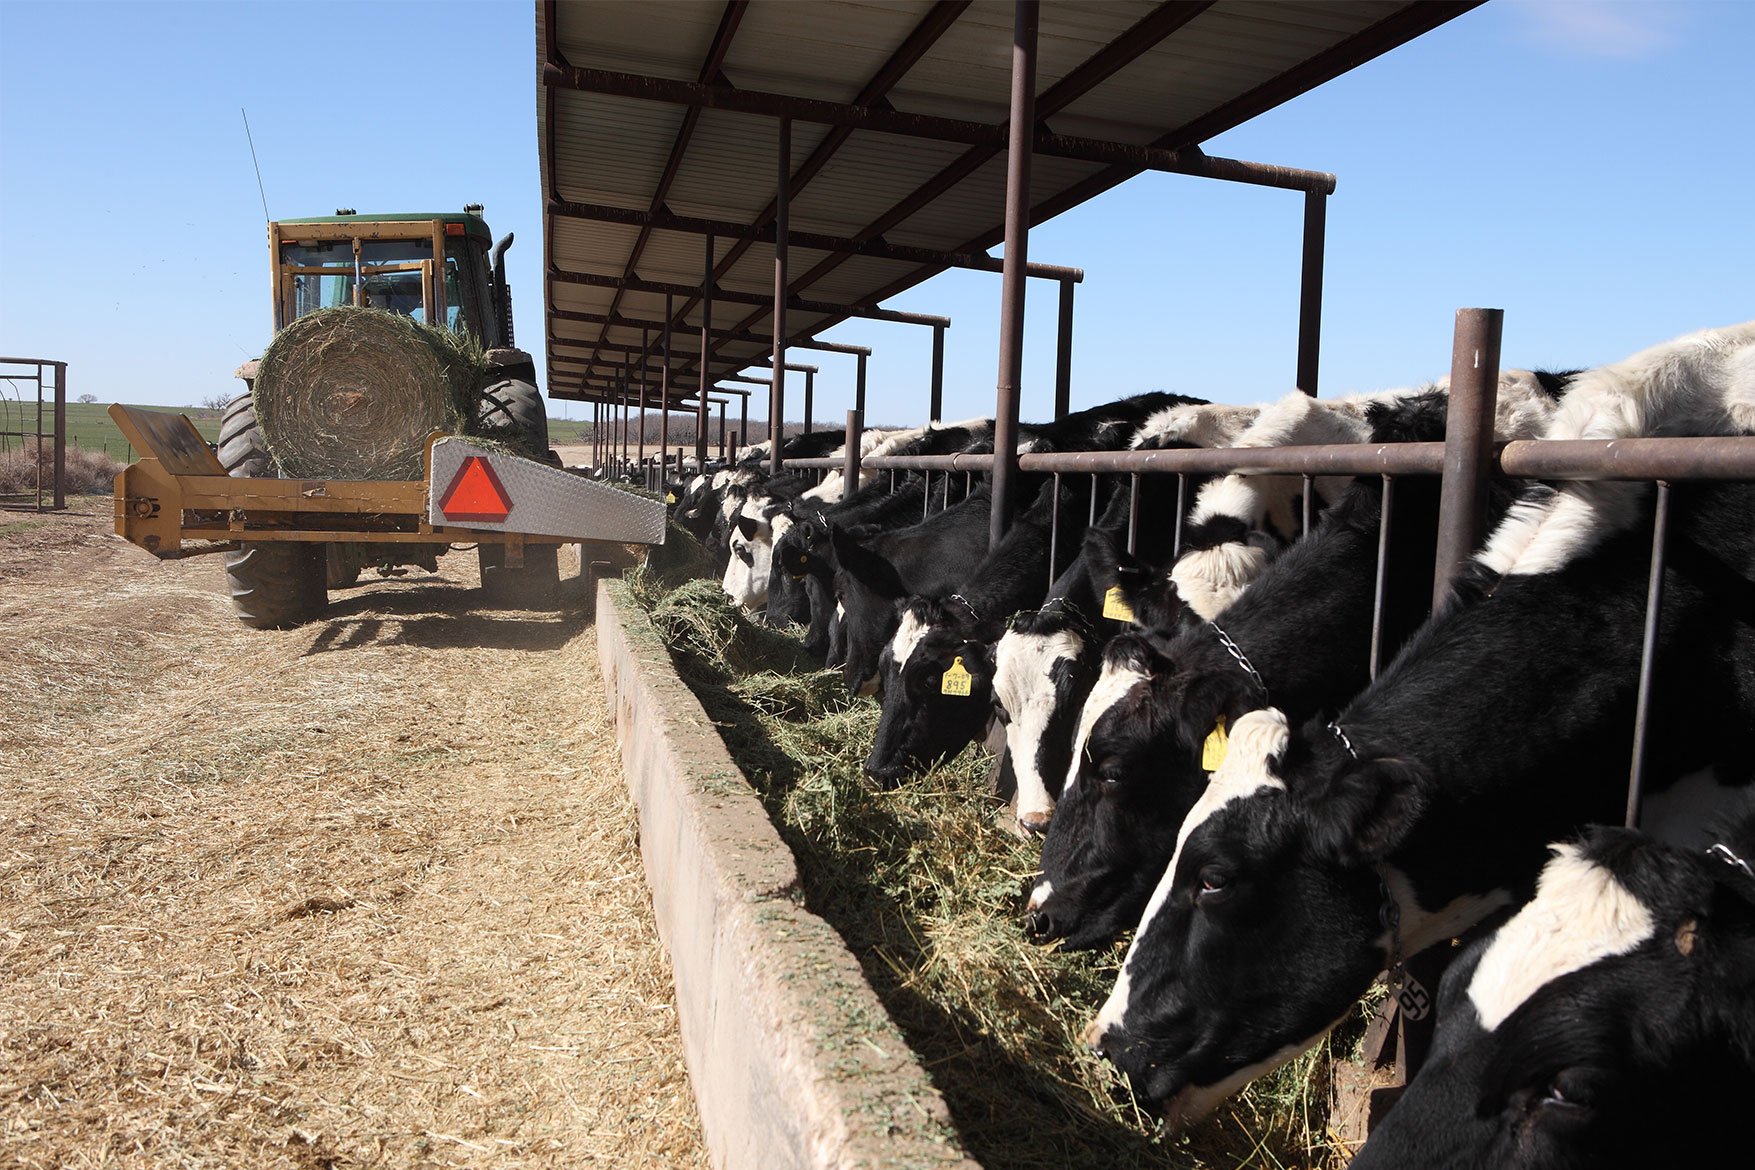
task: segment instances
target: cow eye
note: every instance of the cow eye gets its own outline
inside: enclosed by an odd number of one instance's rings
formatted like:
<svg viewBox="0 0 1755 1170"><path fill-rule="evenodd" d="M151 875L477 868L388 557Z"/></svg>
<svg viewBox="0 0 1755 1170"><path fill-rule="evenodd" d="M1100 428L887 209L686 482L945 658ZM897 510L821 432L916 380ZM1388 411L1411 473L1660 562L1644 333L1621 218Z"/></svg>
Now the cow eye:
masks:
<svg viewBox="0 0 1755 1170"><path fill-rule="evenodd" d="M753 555L747 545L741 545L736 548L736 555L747 565L753 565Z"/></svg>
<svg viewBox="0 0 1755 1170"><path fill-rule="evenodd" d="M1225 895L1229 889L1229 876L1219 867L1209 865L1201 869L1199 876L1199 887L1196 895L1197 900L1211 902Z"/></svg>

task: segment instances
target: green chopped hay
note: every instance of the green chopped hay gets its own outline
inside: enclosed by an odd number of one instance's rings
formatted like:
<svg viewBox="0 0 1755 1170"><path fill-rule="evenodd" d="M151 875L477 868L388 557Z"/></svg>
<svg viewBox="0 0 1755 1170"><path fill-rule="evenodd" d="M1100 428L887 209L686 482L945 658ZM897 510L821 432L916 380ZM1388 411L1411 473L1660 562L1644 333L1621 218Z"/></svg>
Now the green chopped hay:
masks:
<svg viewBox="0 0 1755 1170"><path fill-rule="evenodd" d="M1057 952L1028 944L1021 928L1023 889L1036 870L1038 850L995 827L999 803L987 790L990 756L974 747L895 791L871 791L861 777L880 711L875 701L848 698L838 671L809 670L799 637L757 625L735 609L715 581L694 581L669 591L660 575L646 570L628 577L633 598L650 611L681 675L696 693L798 860L809 908L837 928L945 1098L965 1149L989 1170L1155 1167L1330 1167L1345 1164L1346 1150L1325 1131L1332 1054L1351 1047L1359 1030L1354 1026L1220 1106L1212 1118L1180 1135L1166 1136L1135 1105L1111 1068L1083 1050L1078 1034L1107 997L1125 950L1122 943L1102 952Z"/></svg>
<svg viewBox="0 0 1755 1170"><path fill-rule="evenodd" d="M373 480L420 479L426 439L432 432L475 433L503 443L516 437L486 433L478 422L487 361L475 338L429 326L385 310L344 307L318 310L294 321L276 335L263 355L253 390L256 413L269 449L287 477Z"/></svg>

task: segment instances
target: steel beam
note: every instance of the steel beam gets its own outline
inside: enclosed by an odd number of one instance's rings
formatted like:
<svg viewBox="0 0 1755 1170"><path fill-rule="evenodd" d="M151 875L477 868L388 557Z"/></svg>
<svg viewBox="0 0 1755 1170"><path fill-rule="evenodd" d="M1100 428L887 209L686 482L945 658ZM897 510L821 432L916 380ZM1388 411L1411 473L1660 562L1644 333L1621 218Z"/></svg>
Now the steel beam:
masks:
<svg viewBox="0 0 1755 1170"><path fill-rule="evenodd" d="M771 475L780 475L783 466L784 394L786 367L785 333L788 296L789 214L791 175L791 119L782 117L778 125L778 171L775 204L774 277L772 313L773 326L772 373L769 414L769 470ZM703 367L710 361L705 340L703 346Z"/></svg>
<svg viewBox="0 0 1755 1170"><path fill-rule="evenodd" d="M1318 395L1321 312L1326 223L1326 194L1308 191L1305 197L1296 382L1296 387L1313 397Z"/></svg>
<svg viewBox="0 0 1755 1170"><path fill-rule="evenodd" d="M949 327L950 319L945 317L815 301L794 296L787 299L787 308L793 311L852 317L897 323ZM552 269L548 274L550 280L603 288L624 287L632 291L679 296L697 296L700 291L683 285L640 279L624 281L612 276ZM718 288L715 293L721 301L770 307L772 299L764 294L748 293Z"/></svg>
<svg viewBox="0 0 1755 1170"><path fill-rule="evenodd" d="M1056 420L1063 418L1070 412L1070 384L1074 298L1074 284L1064 280L1060 286L1054 414Z"/></svg>
<svg viewBox="0 0 1755 1170"><path fill-rule="evenodd" d="M1485 533L1488 478L1490 473L1503 311L1495 309L1462 309L1457 311L1446 429L1444 473L1441 489L1433 599L1433 612L1441 610L1447 602L1453 581L1463 571Z"/></svg>
<svg viewBox="0 0 1755 1170"><path fill-rule="evenodd" d="M1032 145L1030 130L1035 124L1035 82L1040 0L1015 0L1009 125L1012 130L1007 152L1004 267L1000 327L1000 346L994 433L995 463L992 484L989 549L996 548L1011 524L1017 465L1016 437L1018 433L1026 284L1022 270L1027 262Z"/></svg>

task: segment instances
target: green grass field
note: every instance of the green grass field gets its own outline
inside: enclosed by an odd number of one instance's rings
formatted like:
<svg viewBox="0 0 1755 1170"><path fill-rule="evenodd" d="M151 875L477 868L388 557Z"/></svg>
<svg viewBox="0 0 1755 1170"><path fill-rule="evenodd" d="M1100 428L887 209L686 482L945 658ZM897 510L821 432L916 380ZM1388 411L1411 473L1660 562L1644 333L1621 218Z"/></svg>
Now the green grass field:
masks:
<svg viewBox="0 0 1755 1170"><path fill-rule="evenodd" d="M67 440L69 445L106 453L120 462L132 461L134 453L106 412L108 403L69 403L66 408ZM0 432L27 431L34 435L36 427L36 408L34 400L23 403L9 399L0 399ZM139 408L158 412L187 414L203 437L216 442L220 421L220 412L193 408L177 408L154 405ZM0 450L15 448L21 441L15 436L0 436ZM50 407L45 403L44 431L52 429Z"/></svg>

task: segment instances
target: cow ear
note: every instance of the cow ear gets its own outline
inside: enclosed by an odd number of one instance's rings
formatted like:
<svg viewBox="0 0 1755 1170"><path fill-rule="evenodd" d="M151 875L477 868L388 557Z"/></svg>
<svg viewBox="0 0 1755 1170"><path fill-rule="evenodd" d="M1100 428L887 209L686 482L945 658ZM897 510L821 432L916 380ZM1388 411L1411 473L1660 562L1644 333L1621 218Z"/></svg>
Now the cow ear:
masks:
<svg viewBox="0 0 1755 1170"><path fill-rule="evenodd" d="M736 526L746 540L754 540L760 529L760 522L754 518L740 513L736 521Z"/></svg>
<svg viewBox="0 0 1755 1170"><path fill-rule="evenodd" d="M1187 745L1200 745L1212 731L1218 718L1223 715L1231 724L1251 706L1262 706L1263 702L1249 703L1256 695L1240 671L1233 677L1230 673L1216 674L1210 671L1193 671L1177 675L1175 682L1177 698L1171 709L1176 711L1177 728L1181 742Z"/></svg>
<svg viewBox="0 0 1755 1170"><path fill-rule="evenodd" d="M907 592L893 566L888 560L864 547L855 538L838 527L829 525L838 565L854 582L885 598L894 600L906 596Z"/></svg>
<svg viewBox="0 0 1755 1170"><path fill-rule="evenodd" d="M1425 804L1426 770L1413 760L1380 758L1363 760L1347 760L1333 780L1302 792L1311 848L1315 854L1349 869L1378 863L1403 842L1414 827Z"/></svg>

